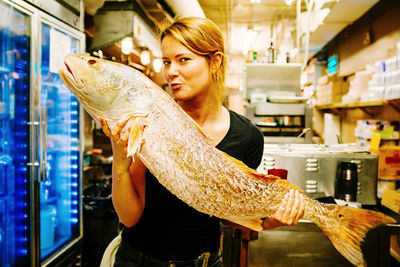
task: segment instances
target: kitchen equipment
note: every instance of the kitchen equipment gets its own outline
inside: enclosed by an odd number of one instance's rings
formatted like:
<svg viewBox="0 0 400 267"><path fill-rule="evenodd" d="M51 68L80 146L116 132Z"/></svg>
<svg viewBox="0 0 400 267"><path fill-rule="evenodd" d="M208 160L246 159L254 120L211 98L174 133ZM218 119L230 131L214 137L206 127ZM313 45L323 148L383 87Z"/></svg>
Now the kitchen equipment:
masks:
<svg viewBox="0 0 400 267"><path fill-rule="evenodd" d="M244 65L244 75L243 79L244 85L244 96L251 103L247 106L246 113L246 117L259 127L265 137L265 143L286 143L291 142L301 133L304 128L311 128L310 112L305 102L306 99L301 96L300 83L301 65L293 63L287 64L279 64L250 63ZM268 96L268 101L254 101L252 95L261 93ZM311 141L305 136L299 140L295 142L307 143Z"/></svg>
<svg viewBox="0 0 400 267"><path fill-rule="evenodd" d="M341 174L342 162L348 162L356 164L357 168L357 193L356 197L357 201L362 204L375 205L377 200L377 172L378 160L377 155L373 154L354 144L319 145L311 144L292 144L288 145L278 144L265 144L263 158L261 164L258 168L259 172L267 174L269 169L280 168L288 170L288 181L301 189L309 196L315 198L332 196L339 198L338 191L336 184Z"/></svg>
<svg viewBox="0 0 400 267"><path fill-rule="evenodd" d="M341 162L340 176L338 181L337 184L337 188L335 188L335 192L339 192L336 194L340 197L338 198L349 202L354 202L356 201L357 189L358 180L357 175L357 164L349 162Z"/></svg>
<svg viewBox="0 0 400 267"><path fill-rule="evenodd" d="M270 92L272 92L274 96L278 96L277 92L281 92L281 95L288 96L286 92L292 92L295 97L300 95L301 64L296 63L284 64L276 64L254 63L247 63L244 67L244 94L245 98L250 99L252 93L261 89L263 92L268 93L268 96L272 96Z"/></svg>

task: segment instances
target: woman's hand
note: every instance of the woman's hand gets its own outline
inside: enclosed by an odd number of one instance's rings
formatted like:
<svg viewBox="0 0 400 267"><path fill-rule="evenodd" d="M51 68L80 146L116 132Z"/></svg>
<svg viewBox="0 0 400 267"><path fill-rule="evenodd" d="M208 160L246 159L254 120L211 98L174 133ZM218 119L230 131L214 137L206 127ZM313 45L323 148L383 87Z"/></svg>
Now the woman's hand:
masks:
<svg viewBox="0 0 400 267"><path fill-rule="evenodd" d="M127 157L127 146L129 135L133 120L129 120L121 123L118 123L110 130L106 121L102 118L100 118L100 122L104 133L110 138L113 152L113 156L114 166L118 172L126 171L129 167L132 161L131 157Z"/></svg>
<svg viewBox="0 0 400 267"><path fill-rule="evenodd" d="M262 225L264 229L270 229L282 226L296 225L298 221L304 214L305 205L303 195L296 190L291 189L289 193L286 194L279 208L272 217L264 220Z"/></svg>

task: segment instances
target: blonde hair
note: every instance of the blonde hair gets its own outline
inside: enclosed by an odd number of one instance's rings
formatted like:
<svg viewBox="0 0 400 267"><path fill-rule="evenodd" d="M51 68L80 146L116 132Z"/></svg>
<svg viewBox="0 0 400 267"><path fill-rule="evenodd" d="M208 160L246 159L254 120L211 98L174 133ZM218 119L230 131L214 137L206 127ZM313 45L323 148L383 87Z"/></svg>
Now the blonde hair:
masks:
<svg viewBox="0 0 400 267"><path fill-rule="evenodd" d="M218 67L216 72L211 70L214 68L210 68L211 75L213 80L217 85L218 89L218 97L222 104L225 94L225 68L226 64L224 42L222 34L218 26L209 19L197 17L189 17L177 20L163 29L160 34L160 41L162 41L164 37L169 36L174 38L181 43L192 52L198 55L205 57L210 67L213 65L216 66L215 55L217 53L221 53L222 59L221 63Z"/></svg>

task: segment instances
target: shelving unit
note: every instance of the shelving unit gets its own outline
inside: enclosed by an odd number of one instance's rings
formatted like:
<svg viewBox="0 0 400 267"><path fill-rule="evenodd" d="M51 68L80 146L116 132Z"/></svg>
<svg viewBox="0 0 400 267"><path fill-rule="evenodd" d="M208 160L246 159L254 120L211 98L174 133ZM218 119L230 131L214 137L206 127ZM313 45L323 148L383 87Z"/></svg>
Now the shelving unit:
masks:
<svg viewBox="0 0 400 267"><path fill-rule="evenodd" d="M400 99L395 99L393 100L385 100L371 101L365 102L343 103L338 103L327 105L317 105L314 107L318 110L327 111L331 111L343 109L353 109L358 108L362 110L366 113L371 116L375 115L372 109L370 108L379 108L386 105L389 105L399 113L400 113Z"/></svg>

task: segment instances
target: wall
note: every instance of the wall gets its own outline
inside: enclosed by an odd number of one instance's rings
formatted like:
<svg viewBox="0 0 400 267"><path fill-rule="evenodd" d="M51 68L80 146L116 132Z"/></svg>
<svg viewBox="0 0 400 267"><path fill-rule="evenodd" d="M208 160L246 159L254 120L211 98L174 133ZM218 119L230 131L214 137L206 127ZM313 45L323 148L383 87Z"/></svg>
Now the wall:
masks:
<svg viewBox="0 0 400 267"><path fill-rule="evenodd" d="M367 64L371 64L378 60L386 59L396 54L396 43L400 41L400 1L396 0L381 0L372 8L360 18L352 24L347 27L332 40L324 49L328 57L334 54L338 54L340 59L339 72L339 76L347 76L357 71L364 69ZM370 44L368 41L368 34L370 37Z"/></svg>

